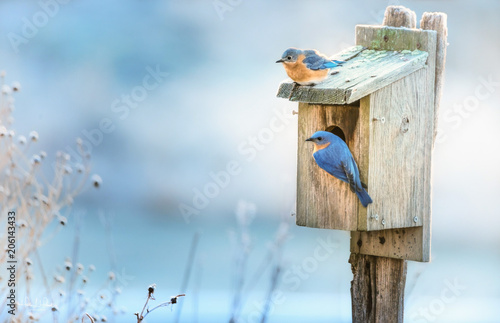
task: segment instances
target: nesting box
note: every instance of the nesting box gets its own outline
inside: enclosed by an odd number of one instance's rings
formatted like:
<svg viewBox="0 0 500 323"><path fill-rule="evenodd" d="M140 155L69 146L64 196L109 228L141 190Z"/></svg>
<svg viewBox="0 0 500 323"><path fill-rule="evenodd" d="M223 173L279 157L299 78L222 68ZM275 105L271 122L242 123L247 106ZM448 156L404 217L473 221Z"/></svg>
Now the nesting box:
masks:
<svg viewBox="0 0 500 323"><path fill-rule="evenodd" d="M434 135L434 92L436 37L436 31L376 26L356 26L356 46L347 49L331 58L346 61L344 65L335 69L338 73L331 75L323 82L314 86L299 86L290 80L282 82L277 96L299 102L298 141L297 201L296 223L302 226L353 231L351 245L352 251L376 255L424 261L429 261L430 239L431 192L431 160ZM318 130L330 131L344 139L352 153L360 171L361 180L368 185L367 191L374 201L367 208L363 207L347 184L331 176L317 166L312 156L313 146L304 141Z"/></svg>

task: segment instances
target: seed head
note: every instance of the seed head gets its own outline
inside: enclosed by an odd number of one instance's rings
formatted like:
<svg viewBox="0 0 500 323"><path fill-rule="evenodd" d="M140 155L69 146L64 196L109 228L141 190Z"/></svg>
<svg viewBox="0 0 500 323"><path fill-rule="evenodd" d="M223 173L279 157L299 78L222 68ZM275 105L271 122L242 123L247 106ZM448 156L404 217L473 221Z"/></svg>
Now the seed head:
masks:
<svg viewBox="0 0 500 323"><path fill-rule="evenodd" d="M58 214L58 219L60 224L63 226L65 226L67 223L67 218L63 216L59 215Z"/></svg>
<svg viewBox="0 0 500 323"><path fill-rule="evenodd" d="M81 174L82 173L84 172L85 168L82 164L77 164L76 167L77 172Z"/></svg>
<svg viewBox="0 0 500 323"><path fill-rule="evenodd" d="M35 154L34 156L33 154L32 160L32 164L36 165L41 163L41 159L42 159L39 155Z"/></svg>
<svg viewBox="0 0 500 323"><path fill-rule="evenodd" d="M54 278L57 283L63 283L65 282L65 278L63 276L59 275L55 276Z"/></svg>
<svg viewBox="0 0 500 323"><path fill-rule="evenodd" d="M91 176L91 178L93 186L96 188L99 188L102 184L102 179L99 175L95 174Z"/></svg>
<svg viewBox="0 0 500 323"><path fill-rule="evenodd" d="M20 83L16 81L12 83L12 90L16 92L19 91L20 91L21 87Z"/></svg>
<svg viewBox="0 0 500 323"><path fill-rule="evenodd" d="M148 289L148 297L154 298L153 297L153 295L156 288L156 284L153 284L149 286Z"/></svg>
<svg viewBox="0 0 500 323"><path fill-rule="evenodd" d="M29 137L31 141L35 142L37 141L39 136L37 132L36 131L32 131L29 133Z"/></svg>
<svg viewBox="0 0 500 323"><path fill-rule="evenodd" d="M27 227L27 222L23 219L19 220L18 220L16 224L19 228L23 228ZM3 187L0 187L0 193L3 189Z"/></svg>
<svg viewBox="0 0 500 323"><path fill-rule="evenodd" d="M25 145L27 141L25 136L21 135L18 137L18 141L20 145Z"/></svg>
<svg viewBox="0 0 500 323"><path fill-rule="evenodd" d="M72 174L72 168L68 165L64 165L64 174L68 175Z"/></svg>

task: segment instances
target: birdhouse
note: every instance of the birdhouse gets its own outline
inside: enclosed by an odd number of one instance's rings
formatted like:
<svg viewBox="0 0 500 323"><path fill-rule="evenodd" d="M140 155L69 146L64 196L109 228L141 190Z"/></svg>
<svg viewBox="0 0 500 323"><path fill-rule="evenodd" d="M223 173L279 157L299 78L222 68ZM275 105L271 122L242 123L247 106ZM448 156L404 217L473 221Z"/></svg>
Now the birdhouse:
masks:
<svg viewBox="0 0 500 323"><path fill-rule="evenodd" d="M356 45L333 56L332 59L346 61L343 65L332 70L332 74L325 81L313 86L300 86L290 80L283 81L276 96L299 102L298 117L298 151L296 224L301 226L352 231L351 240L351 252L429 262L430 252L431 189L431 171L432 151L435 132L435 95L436 31L430 30L358 25L356 29ZM319 130L331 131L346 142L359 168L361 179L368 187L367 191L373 200L365 209L347 184L333 177L317 166L313 157L313 146L304 140Z"/></svg>

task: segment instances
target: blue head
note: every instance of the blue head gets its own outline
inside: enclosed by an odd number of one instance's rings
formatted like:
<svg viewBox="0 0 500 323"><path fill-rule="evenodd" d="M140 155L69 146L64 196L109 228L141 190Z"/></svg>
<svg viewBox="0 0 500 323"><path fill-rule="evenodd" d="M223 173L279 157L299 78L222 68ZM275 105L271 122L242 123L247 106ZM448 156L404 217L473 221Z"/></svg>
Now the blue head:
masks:
<svg viewBox="0 0 500 323"><path fill-rule="evenodd" d="M319 131L315 133L309 138L305 141L310 141L317 145L321 145L320 146L331 143L333 141L334 141L337 136L330 132L326 131Z"/></svg>
<svg viewBox="0 0 500 323"><path fill-rule="evenodd" d="M283 64L289 63L293 63L297 62L299 56L302 52L302 50L295 48L288 48L283 54L281 58L282 59L277 60L276 63L285 63Z"/></svg>
<svg viewBox="0 0 500 323"><path fill-rule="evenodd" d="M314 143L315 147L314 148L314 153L318 151L328 147L329 145L333 143L335 145L342 145L343 142L341 138L330 132L326 131L318 131L309 138L305 140Z"/></svg>

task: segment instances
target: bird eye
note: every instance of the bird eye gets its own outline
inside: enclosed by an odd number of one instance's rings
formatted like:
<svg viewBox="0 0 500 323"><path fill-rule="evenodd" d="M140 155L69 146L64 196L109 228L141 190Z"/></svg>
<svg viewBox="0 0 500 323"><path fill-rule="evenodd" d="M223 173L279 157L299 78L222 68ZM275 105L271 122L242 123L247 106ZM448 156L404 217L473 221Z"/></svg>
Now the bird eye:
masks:
<svg viewBox="0 0 500 323"><path fill-rule="evenodd" d="M324 138L321 137L318 137L317 140L320 141Z"/></svg>
<svg viewBox="0 0 500 323"><path fill-rule="evenodd" d="M290 60L293 58L290 56L288 56L287 59Z"/></svg>

